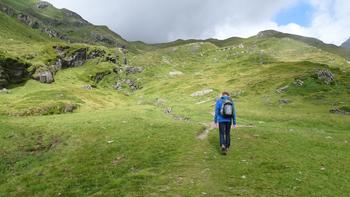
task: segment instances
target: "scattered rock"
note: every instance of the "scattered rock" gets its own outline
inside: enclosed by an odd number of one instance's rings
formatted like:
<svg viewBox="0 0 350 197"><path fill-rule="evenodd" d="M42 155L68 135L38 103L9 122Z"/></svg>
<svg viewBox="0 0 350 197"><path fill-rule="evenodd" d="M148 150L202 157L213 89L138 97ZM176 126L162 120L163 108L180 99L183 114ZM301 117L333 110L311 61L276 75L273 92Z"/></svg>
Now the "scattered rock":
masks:
<svg viewBox="0 0 350 197"><path fill-rule="evenodd" d="M122 84L119 80L114 86L113 84L113 88L116 90L121 90L122 88Z"/></svg>
<svg viewBox="0 0 350 197"><path fill-rule="evenodd" d="M130 66L126 66L125 65L124 70L128 76L128 74L133 74L142 73L144 69L142 68L144 67L136 67Z"/></svg>
<svg viewBox="0 0 350 197"><path fill-rule="evenodd" d="M54 30L48 28L44 28L42 31L48 35L50 36L48 37L54 38L58 38L59 37L59 33L58 33Z"/></svg>
<svg viewBox="0 0 350 197"><path fill-rule="evenodd" d="M316 76L318 80L320 80L326 84L329 85L333 83L334 81L334 76L332 72L330 70L326 69L318 69L320 70L316 70L315 75Z"/></svg>
<svg viewBox="0 0 350 197"><path fill-rule="evenodd" d="M172 71L170 72L169 73L169 74L171 77L180 76L184 74L185 73L183 73L180 71Z"/></svg>
<svg viewBox="0 0 350 197"><path fill-rule="evenodd" d="M92 85L86 85L82 87L82 89L87 90L93 90L93 89Z"/></svg>
<svg viewBox="0 0 350 197"><path fill-rule="evenodd" d="M332 139L334 138L330 136L326 136L328 137L325 137L325 139Z"/></svg>
<svg viewBox="0 0 350 197"><path fill-rule="evenodd" d="M299 87L302 87L304 85L304 81L301 80L301 79L297 79L292 83L295 85Z"/></svg>
<svg viewBox="0 0 350 197"><path fill-rule="evenodd" d="M289 104L291 102L287 99L280 99L279 102L281 104Z"/></svg>
<svg viewBox="0 0 350 197"><path fill-rule="evenodd" d="M280 94L287 92L289 88L289 86L285 86L283 87L279 88L275 91Z"/></svg>
<svg viewBox="0 0 350 197"><path fill-rule="evenodd" d="M164 113L169 114L173 113L172 112L172 108L171 107L167 107L164 111Z"/></svg>
<svg viewBox="0 0 350 197"><path fill-rule="evenodd" d="M133 91L140 89L141 87L138 82L134 81L136 80L129 79L127 79L123 81L129 86L129 88Z"/></svg>
<svg viewBox="0 0 350 197"><path fill-rule="evenodd" d="M330 110L330 113L338 114L343 115L350 115L350 110L346 109L348 108L343 107L341 108L335 108Z"/></svg>
<svg viewBox="0 0 350 197"><path fill-rule="evenodd" d="M212 92L214 91L211 89L203 89L205 90L198 91L190 95L193 97L205 96L206 95L211 93Z"/></svg>
<svg viewBox="0 0 350 197"><path fill-rule="evenodd" d="M325 171L327 169L325 167L321 167L320 169L321 171Z"/></svg>
<svg viewBox="0 0 350 197"><path fill-rule="evenodd" d="M65 103L63 112L66 113L71 113L75 111L73 110L76 110L78 106L75 104L66 104Z"/></svg>
<svg viewBox="0 0 350 197"><path fill-rule="evenodd" d="M248 178L244 175L240 177L243 179L245 179Z"/></svg>
<svg viewBox="0 0 350 197"><path fill-rule="evenodd" d="M108 143L109 144L110 144L114 142L115 141L111 140L106 142Z"/></svg>

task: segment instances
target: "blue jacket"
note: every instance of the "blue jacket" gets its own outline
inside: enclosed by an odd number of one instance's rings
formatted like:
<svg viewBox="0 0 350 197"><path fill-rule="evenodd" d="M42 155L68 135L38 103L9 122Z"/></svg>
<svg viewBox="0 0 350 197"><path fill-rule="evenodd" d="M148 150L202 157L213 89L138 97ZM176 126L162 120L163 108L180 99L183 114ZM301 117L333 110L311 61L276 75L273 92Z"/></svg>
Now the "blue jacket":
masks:
<svg viewBox="0 0 350 197"><path fill-rule="evenodd" d="M236 114L235 105L233 104L234 113L232 117L226 118L228 117L223 117L220 112L221 110L222 105L224 100L226 99L230 99L230 97L226 96L224 96L217 100L215 109L215 113L214 122L217 123L223 123L232 122L234 126L235 124L236 126Z"/></svg>

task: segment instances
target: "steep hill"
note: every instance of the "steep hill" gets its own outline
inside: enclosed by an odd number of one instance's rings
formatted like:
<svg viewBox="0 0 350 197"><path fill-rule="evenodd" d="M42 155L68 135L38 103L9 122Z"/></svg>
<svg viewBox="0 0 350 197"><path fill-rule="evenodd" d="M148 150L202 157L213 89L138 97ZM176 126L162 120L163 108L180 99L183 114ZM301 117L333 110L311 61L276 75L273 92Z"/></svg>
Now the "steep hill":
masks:
<svg viewBox="0 0 350 197"><path fill-rule="evenodd" d="M350 60L350 51L349 49L345 49L332 44L326 44L318 39L289 34L276 31L272 30L269 30L261 32L256 36L261 37L268 37L285 38L289 38L297 40L303 42L307 44L323 50L325 51L339 55L349 60Z"/></svg>
<svg viewBox="0 0 350 197"><path fill-rule="evenodd" d="M109 29L105 26L97 26L93 25L74 12L66 9L58 9L45 1L33 0L0 0L0 11L9 16L34 29L36 29L46 34L50 37L59 39L71 42L80 43L101 44L106 46L129 45L129 43L120 36Z"/></svg>

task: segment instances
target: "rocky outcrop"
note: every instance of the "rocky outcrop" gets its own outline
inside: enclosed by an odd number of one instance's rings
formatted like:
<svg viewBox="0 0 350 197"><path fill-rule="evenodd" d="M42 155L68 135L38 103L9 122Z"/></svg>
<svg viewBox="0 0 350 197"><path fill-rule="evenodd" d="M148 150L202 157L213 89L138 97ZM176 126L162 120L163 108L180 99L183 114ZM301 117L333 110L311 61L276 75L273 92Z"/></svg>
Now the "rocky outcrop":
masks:
<svg viewBox="0 0 350 197"><path fill-rule="evenodd" d="M330 70L326 69L318 69L320 70L316 70L314 77L321 81L327 85L328 85L332 84L335 80L333 73Z"/></svg>
<svg viewBox="0 0 350 197"><path fill-rule="evenodd" d="M51 6L51 4L45 1L41 1L37 3L36 6L38 9L44 9L50 6Z"/></svg>
<svg viewBox="0 0 350 197"><path fill-rule="evenodd" d="M0 3L0 11L1 11L7 15L12 17L13 16L15 15L15 11L13 9L6 6Z"/></svg>
<svg viewBox="0 0 350 197"><path fill-rule="evenodd" d="M114 86L112 87L116 90L122 90L124 84L129 87L132 91L135 91L141 89L142 87L140 83L138 83L138 81L131 79L124 79L122 80L118 80Z"/></svg>
<svg viewBox="0 0 350 197"><path fill-rule="evenodd" d="M23 23L35 29L38 29L40 26L39 22L34 18L28 15L26 15L22 13L21 13L17 15L17 19Z"/></svg>
<svg viewBox="0 0 350 197"><path fill-rule="evenodd" d="M26 70L31 66L18 60L9 58L4 58L0 57L0 89L8 87L11 84L17 84L21 83L25 81L30 77L30 73Z"/></svg>
<svg viewBox="0 0 350 197"><path fill-rule="evenodd" d="M59 38L60 37L59 33L54 30L51 29L46 27L46 28L43 29L42 32L46 33L49 37L54 38Z"/></svg>
<svg viewBox="0 0 350 197"><path fill-rule="evenodd" d="M106 71L102 72L96 73L96 75L91 77L91 80L94 81L95 84L97 84L102 80L103 80L104 77L109 75L113 72L109 71Z"/></svg>
<svg viewBox="0 0 350 197"><path fill-rule="evenodd" d="M294 85L298 87L302 87L304 85L304 81L303 81L300 79L296 79L293 83Z"/></svg>

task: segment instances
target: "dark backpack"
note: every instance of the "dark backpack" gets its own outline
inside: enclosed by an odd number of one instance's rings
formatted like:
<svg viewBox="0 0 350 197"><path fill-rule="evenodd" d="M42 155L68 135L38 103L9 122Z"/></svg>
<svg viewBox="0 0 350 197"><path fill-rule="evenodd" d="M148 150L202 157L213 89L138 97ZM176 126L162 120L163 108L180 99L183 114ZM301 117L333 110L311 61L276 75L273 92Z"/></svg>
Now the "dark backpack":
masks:
<svg viewBox="0 0 350 197"><path fill-rule="evenodd" d="M228 118L233 116L234 112L233 101L230 99L223 99L223 100L220 113L221 113L222 116Z"/></svg>

